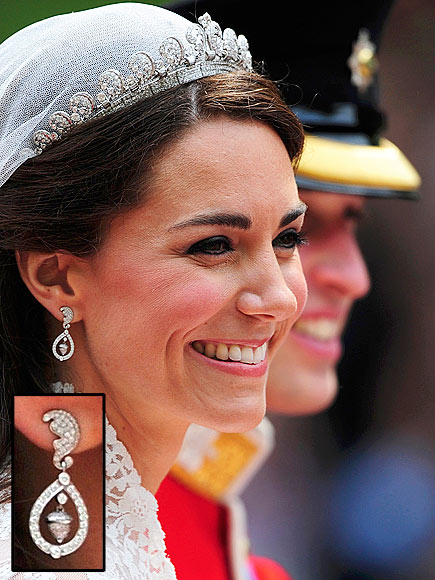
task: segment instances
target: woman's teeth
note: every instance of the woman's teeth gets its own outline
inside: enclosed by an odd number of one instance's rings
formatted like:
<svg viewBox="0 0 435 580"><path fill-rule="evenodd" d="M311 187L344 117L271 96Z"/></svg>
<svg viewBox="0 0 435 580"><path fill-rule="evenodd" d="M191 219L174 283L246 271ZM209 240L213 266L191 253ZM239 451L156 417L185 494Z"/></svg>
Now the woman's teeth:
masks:
<svg viewBox="0 0 435 580"><path fill-rule="evenodd" d="M328 318L321 318L317 319L301 319L296 322L293 328L294 331L311 337L317 340L326 341L332 340L340 336L341 332L340 323L336 320Z"/></svg>
<svg viewBox="0 0 435 580"><path fill-rule="evenodd" d="M234 344L228 345L221 343L216 344L212 343L194 341L192 344L193 348L199 353L213 359L217 359L223 361L229 360L235 362L239 362L247 364L259 364L265 359L267 348L267 342L257 348L241 346Z"/></svg>

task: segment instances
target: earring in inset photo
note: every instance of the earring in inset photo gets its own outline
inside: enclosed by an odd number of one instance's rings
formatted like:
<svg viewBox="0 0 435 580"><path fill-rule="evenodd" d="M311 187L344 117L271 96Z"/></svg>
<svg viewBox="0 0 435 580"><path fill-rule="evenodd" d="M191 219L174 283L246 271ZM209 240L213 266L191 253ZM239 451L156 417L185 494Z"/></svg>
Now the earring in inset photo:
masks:
<svg viewBox="0 0 435 580"><path fill-rule="evenodd" d="M70 326L74 316L73 310L67 306L62 306L60 309L64 316L63 321L63 325L64 331L53 341L52 350L53 354L58 360L63 361L70 359L73 355L75 346L69 330Z"/></svg>
<svg viewBox="0 0 435 580"><path fill-rule="evenodd" d="M66 471L73 463L73 459L68 455L78 444L80 437L80 429L76 420L68 411L58 409L46 412L41 419L45 422L50 422L50 430L61 438L53 441L54 452L53 463L61 472L56 479L40 495L31 508L29 520L29 530L33 541L39 549L56 559L74 552L81 546L87 537L89 520L87 508L79 491L71 481L70 475ZM44 509L52 498L56 498L57 506L45 518L51 534L55 540L56 544L48 542L42 535L40 528L40 519ZM64 543L70 534L70 529L73 518L64 507L70 499L75 506L78 517L78 528L73 538Z"/></svg>

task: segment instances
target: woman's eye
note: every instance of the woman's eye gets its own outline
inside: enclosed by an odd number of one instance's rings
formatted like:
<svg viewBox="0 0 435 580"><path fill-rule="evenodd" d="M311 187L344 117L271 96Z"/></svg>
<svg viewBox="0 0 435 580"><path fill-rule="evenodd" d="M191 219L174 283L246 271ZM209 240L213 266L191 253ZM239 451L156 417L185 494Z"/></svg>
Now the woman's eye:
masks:
<svg viewBox="0 0 435 580"><path fill-rule="evenodd" d="M234 250L231 245L229 239L223 236L215 236L201 241L197 242L190 247L186 253L196 255L202 254L211 255L221 255Z"/></svg>
<svg viewBox="0 0 435 580"><path fill-rule="evenodd" d="M298 232L293 229L289 229L282 232L274 239L272 244L274 247L286 249L294 249L294 248L308 243L305 234L302 232Z"/></svg>

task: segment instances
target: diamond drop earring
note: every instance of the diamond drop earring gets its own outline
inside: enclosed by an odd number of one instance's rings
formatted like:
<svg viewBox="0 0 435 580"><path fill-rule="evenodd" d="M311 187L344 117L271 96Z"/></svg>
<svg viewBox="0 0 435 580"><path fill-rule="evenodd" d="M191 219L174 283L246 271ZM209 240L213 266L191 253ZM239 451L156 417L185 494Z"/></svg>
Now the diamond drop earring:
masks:
<svg viewBox="0 0 435 580"><path fill-rule="evenodd" d="M53 421L50 424L50 430L61 438L53 441L54 452L53 463L61 472L55 481L50 484L40 495L31 508L29 520L29 531L35 545L42 551L56 559L74 552L81 546L87 537L89 517L86 506L80 493L72 482L70 476L66 471L73 463L73 459L68 455L78 444L80 437L80 430L77 421L71 414L64 410L57 409L46 412L41 419L45 422ZM45 507L56 496L57 507L47 515L46 520L50 532L57 544L50 543L42 536L40 528L40 519ZM78 518L78 528L73 538L63 543L70 533L70 528L73 517L65 510L64 506L68 501L68 496L76 507Z"/></svg>
<svg viewBox="0 0 435 580"><path fill-rule="evenodd" d="M72 309L67 306L63 306L59 309L63 314L63 325L64 331L53 341L52 350L53 354L58 360L63 361L70 359L73 355L75 346L69 330L71 321L73 320L74 314Z"/></svg>

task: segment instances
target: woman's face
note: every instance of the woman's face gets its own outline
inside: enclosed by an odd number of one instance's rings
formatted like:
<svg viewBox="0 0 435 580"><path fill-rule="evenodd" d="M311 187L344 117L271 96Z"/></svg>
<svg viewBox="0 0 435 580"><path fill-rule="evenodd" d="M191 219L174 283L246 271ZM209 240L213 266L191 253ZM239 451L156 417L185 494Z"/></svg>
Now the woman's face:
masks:
<svg viewBox="0 0 435 580"><path fill-rule="evenodd" d="M340 339L354 301L367 293L370 285L369 275L356 238L356 227L363 210L364 199L360 197L301 190L301 198L308 206L304 227L309 243L301 249L301 258L308 287L308 300L302 315L291 331L272 364L268 384L268 410L289 414L302 414L319 412L331 404L337 394L337 381L336 366L342 354Z"/></svg>
<svg viewBox="0 0 435 580"><path fill-rule="evenodd" d="M156 157L149 194L144 204L115 219L98 254L90 259L82 281L83 322L76 343L76 352L71 360L78 375L86 377L86 390L105 391L109 402L128 422L140 427L142 420L193 422L222 430L237 431L251 428L261 420L265 409L265 387L269 362L301 311L306 297L306 287L297 249L305 206L299 199L289 158L283 143L273 130L261 123L236 121L222 118L201 123Z"/></svg>

